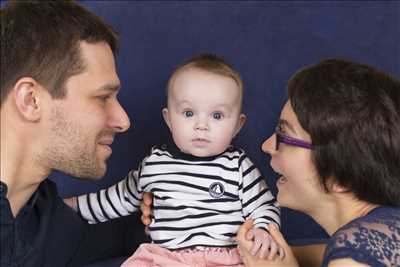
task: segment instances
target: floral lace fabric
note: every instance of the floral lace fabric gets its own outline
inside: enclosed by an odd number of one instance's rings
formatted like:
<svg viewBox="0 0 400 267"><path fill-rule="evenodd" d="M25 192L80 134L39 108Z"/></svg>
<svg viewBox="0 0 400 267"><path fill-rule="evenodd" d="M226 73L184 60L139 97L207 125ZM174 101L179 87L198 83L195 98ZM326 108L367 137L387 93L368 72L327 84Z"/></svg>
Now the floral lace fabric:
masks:
<svg viewBox="0 0 400 267"><path fill-rule="evenodd" d="M322 267L328 266L329 261L336 259L350 258L358 262L366 264L372 267L400 267L400 207L388 207L383 206L375 209L365 216L356 219L339 229L331 238L327 246Z"/></svg>

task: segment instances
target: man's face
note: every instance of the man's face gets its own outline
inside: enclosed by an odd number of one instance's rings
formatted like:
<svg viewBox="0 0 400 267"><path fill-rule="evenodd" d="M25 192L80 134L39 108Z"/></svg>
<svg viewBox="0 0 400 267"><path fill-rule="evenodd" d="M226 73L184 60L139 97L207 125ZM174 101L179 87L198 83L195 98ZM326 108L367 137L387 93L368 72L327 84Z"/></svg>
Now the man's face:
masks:
<svg viewBox="0 0 400 267"><path fill-rule="evenodd" d="M100 178L106 173L106 161L112 152L111 145L116 133L126 131L130 125L129 119L116 97L120 86L120 82L116 72L113 54L108 44L103 42L92 44L82 42L80 47L82 56L86 67L82 73L69 78L66 84L67 95L62 99L50 99L48 103L51 107L45 115L46 131L47 139L44 143L44 148L39 158L42 164L48 164L48 168L61 171L77 177L92 178Z"/></svg>
<svg viewBox="0 0 400 267"><path fill-rule="evenodd" d="M241 99L241 93L235 81L231 78L194 68L191 68L178 73L171 85L168 102L168 108L163 110L165 119L171 131L175 143L181 151L198 157L213 156L224 152L231 143L232 139L240 129L244 121L244 115L240 113Z"/></svg>

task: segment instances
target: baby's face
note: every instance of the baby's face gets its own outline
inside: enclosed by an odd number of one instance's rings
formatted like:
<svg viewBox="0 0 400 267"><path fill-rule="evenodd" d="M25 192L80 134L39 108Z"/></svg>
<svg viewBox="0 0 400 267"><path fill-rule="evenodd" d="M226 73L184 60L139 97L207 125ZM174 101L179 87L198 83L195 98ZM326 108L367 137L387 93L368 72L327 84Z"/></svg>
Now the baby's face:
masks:
<svg viewBox="0 0 400 267"><path fill-rule="evenodd" d="M168 107L163 110L164 118L172 133L173 140L179 149L185 153L200 157L211 156L217 155L225 151L230 144L233 138L239 131L245 120L245 116L241 112L241 102L242 96L239 88L235 81L231 78L194 68L190 68L183 70L176 75L170 85L168 100Z"/></svg>

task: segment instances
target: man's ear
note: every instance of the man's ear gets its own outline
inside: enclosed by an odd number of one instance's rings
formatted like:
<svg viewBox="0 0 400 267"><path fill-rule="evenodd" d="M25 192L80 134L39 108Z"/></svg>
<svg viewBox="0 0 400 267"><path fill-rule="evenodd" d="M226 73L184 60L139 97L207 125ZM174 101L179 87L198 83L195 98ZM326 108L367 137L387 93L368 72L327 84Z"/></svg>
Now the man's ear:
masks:
<svg viewBox="0 0 400 267"><path fill-rule="evenodd" d="M165 122L171 131L171 125L170 116L168 108L163 108L162 111L163 117Z"/></svg>
<svg viewBox="0 0 400 267"><path fill-rule="evenodd" d="M14 86L13 93L15 100L16 107L22 117L27 120L33 122L39 120L41 115L41 104L40 93L43 89L37 81L32 78L28 77L23 77L18 80Z"/></svg>
<svg viewBox="0 0 400 267"><path fill-rule="evenodd" d="M246 120L246 115L244 114L240 114L239 117L235 132L234 136L236 136L240 131L244 124Z"/></svg>

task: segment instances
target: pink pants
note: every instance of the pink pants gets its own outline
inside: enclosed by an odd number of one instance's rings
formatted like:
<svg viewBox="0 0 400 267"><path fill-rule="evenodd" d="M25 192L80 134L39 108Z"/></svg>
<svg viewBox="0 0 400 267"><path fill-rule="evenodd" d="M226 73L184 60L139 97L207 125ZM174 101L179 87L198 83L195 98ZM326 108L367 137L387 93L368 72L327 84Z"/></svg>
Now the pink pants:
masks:
<svg viewBox="0 0 400 267"><path fill-rule="evenodd" d="M151 244L142 244L131 257L124 262L120 267L222 267L226 266L235 267L244 267L243 263L239 254L237 248L202 247L202 249L185 249L172 251L161 247L159 245Z"/></svg>

